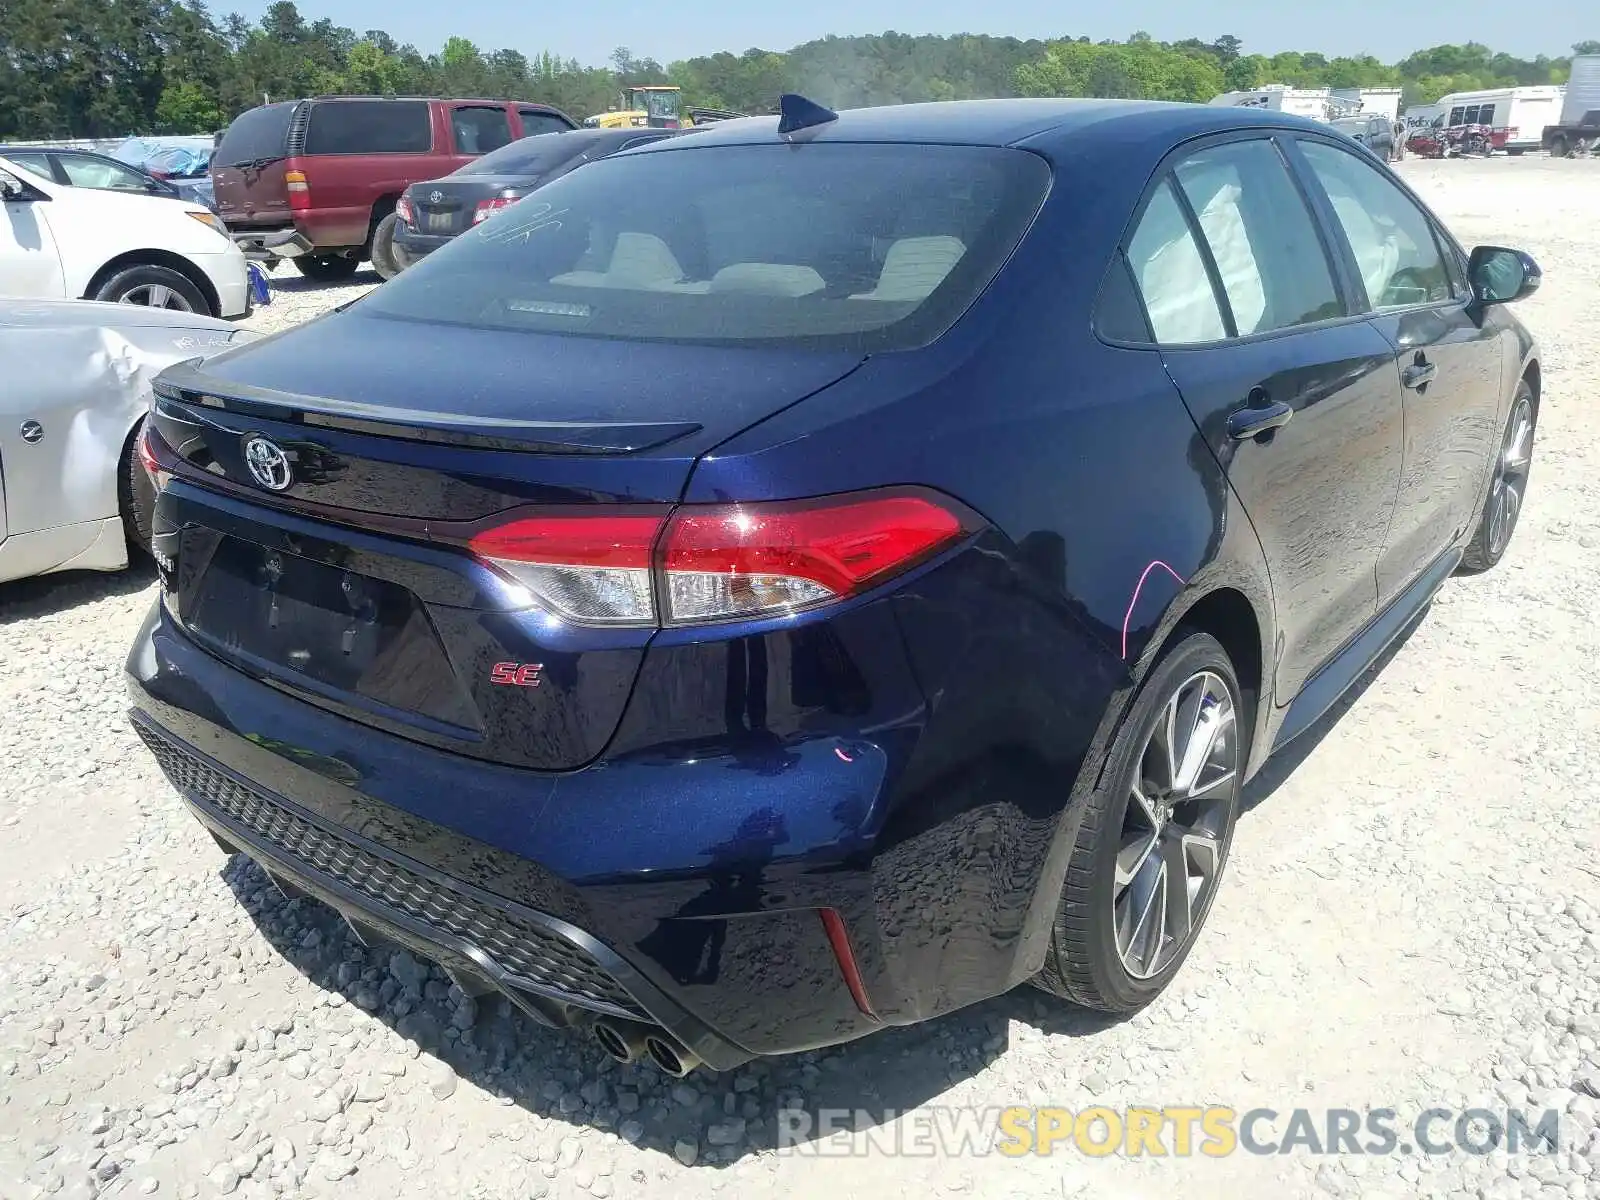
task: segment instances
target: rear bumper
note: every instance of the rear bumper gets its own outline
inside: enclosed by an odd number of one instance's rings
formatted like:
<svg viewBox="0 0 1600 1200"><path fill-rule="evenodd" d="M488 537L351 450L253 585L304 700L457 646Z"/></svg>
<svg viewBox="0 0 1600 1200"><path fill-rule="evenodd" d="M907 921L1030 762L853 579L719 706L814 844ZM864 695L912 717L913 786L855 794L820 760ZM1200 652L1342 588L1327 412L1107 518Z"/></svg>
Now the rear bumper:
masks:
<svg viewBox="0 0 1600 1200"><path fill-rule="evenodd" d="M294 227L274 229L231 229L230 233L235 243L247 257L259 260L274 257L293 257L312 252L314 247L309 238Z"/></svg>
<svg viewBox="0 0 1600 1200"><path fill-rule="evenodd" d="M579 772L559 779L581 783L553 821L555 781L550 775L487 766L352 724L250 679L204 652L174 627L158 603L127 660L133 723L193 812L222 842L254 858L269 874L334 906L360 931L367 928L502 992L529 1013L554 1025L580 1025L601 1014L658 1024L715 1069L728 1069L759 1053L779 1053L852 1039L880 1025L857 1009L830 947L817 907L840 910L859 932L869 919L870 881L859 872L808 882L803 862L763 879L759 862L747 871L692 864L674 848L738 839L722 822L749 812L752 783L792 794L795 808L819 802L817 773L801 770L785 781L761 780L714 761L694 767ZM539 862L504 848L526 839L547 844ZM428 805L454 814L449 826L411 811ZM494 824L523 836L474 837ZM805 756L844 766L829 747ZM653 845L660 869L637 869ZM820 848L807 862L837 861L837 855ZM618 814L630 810L632 828L616 828ZM797 895L776 895L793 878Z"/></svg>
<svg viewBox="0 0 1600 1200"><path fill-rule="evenodd" d="M448 878L426 865L400 856L351 830L335 827L291 802L271 794L188 745L136 710L134 727L197 819L229 850L246 854L287 894L309 894L339 912L363 941L399 945L438 962L471 992L498 991L534 1018L551 1026L572 1026L601 1015L662 1025L717 1069L730 1069L752 1056L717 1036L670 1001L613 952L573 925Z"/></svg>
<svg viewBox="0 0 1600 1200"><path fill-rule="evenodd" d="M430 235L417 233L403 227L397 230L393 244L397 256L401 261L401 266L410 266L453 240L457 235Z"/></svg>
<svg viewBox="0 0 1600 1200"><path fill-rule="evenodd" d="M482 979L557 1024L579 1024L599 1013L643 1013L714 1067L852 1040L889 1024L911 1024L1009 990L1041 967L1080 810L1071 799L1121 667L1097 639L1054 616L1019 617L1014 590L994 587L995 544L909 577L905 588L829 620L727 641L661 636L648 652L622 724L602 759L583 769L555 773L510 767L427 745L341 716L287 685L265 685L199 647L157 602L126 661L134 720L186 801L219 838L368 927ZM511 935L563 942L590 967L542 966ZM941 682L939 704L927 704L917 676Z"/></svg>

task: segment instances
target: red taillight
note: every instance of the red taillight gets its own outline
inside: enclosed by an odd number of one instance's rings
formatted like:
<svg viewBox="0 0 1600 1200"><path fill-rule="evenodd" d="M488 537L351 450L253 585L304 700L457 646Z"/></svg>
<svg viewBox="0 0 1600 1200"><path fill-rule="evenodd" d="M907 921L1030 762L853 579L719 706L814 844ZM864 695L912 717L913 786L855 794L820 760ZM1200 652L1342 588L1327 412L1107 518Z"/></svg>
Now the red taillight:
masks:
<svg viewBox="0 0 1600 1200"><path fill-rule="evenodd" d="M686 625L797 613L853 595L895 576L955 543L971 530L961 515L929 494L910 490L781 503L680 507L668 520L665 512L592 515L567 513L523 517L471 537L469 549L516 581L555 616L583 624Z"/></svg>
<svg viewBox="0 0 1600 1200"><path fill-rule="evenodd" d="M312 207L308 183L303 172L296 170L288 170L283 174L290 208L294 211L304 211Z"/></svg>
<svg viewBox="0 0 1600 1200"><path fill-rule="evenodd" d="M471 224L475 225L485 220L499 210L510 206L516 202L516 198L506 197L497 197L478 201L475 208Z"/></svg>
<svg viewBox="0 0 1600 1200"><path fill-rule="evenodd" d="M585 624L655 625L650 568L652 551L664 520L664 514L645 515L549 516L528 517L476 534L469 542L470 550L508 574L559 617Z"/></svg>
<svg viewBox="0 0 1600 1200"><path fill-rule="evenodd" d="M408 197L402 195L396 202L395 212L399 221L409 226L415 226L415 221L412 206Z"/></svg>
<svg viewBox="0 0 1600 1200"><path fill-rule="evenodd" d="M920 494L834 498L783 504L719 506L711 509L680 508L665 537L662 561L665 575L666 623L687 624L799 610L852 595L916 564L963 535L963 521L951 510Z"/></svg>
<svg viewBox="0 0 1600 1200"><path fill-rule="evenodd" d="M142 466L159 490L168 476L168 472L163 468L158 447L169 455L171 451L148 418L142 426L135 443L136 450Z"/></svg>

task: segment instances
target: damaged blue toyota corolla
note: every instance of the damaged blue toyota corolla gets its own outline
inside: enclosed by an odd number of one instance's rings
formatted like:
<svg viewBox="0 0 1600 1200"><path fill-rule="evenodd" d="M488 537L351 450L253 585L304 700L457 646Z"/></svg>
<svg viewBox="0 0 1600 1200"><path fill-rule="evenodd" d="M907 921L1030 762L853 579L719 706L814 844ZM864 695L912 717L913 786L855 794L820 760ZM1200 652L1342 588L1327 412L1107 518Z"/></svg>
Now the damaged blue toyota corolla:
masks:
<svg viewBox="0 0 1600 1200"><path fill-rule="evenodd" d="M164 373L143 453L160 483L154 538L163 591L128 660L135 725L200 821L281 885L333 905L367 938L404 944L549 1023L587 1028L617 1058L647 1056L674 1073L843 1041L966 1006L1029 980L1066 1000L1123 1013L1149 1002L1178 972L1217 894L1245 779L1329 708L1457 569L1486 570L1506 552L1528 478L1542 375L1533 341L1504 307L1540 282L1531 258L1499 247L1467 253L1387 168L1334 132L1282 114L1122 101L1001 101L833 113L787 97L783 117L734 121L583 167L505 210L352 306L286 334Z"/></svg>

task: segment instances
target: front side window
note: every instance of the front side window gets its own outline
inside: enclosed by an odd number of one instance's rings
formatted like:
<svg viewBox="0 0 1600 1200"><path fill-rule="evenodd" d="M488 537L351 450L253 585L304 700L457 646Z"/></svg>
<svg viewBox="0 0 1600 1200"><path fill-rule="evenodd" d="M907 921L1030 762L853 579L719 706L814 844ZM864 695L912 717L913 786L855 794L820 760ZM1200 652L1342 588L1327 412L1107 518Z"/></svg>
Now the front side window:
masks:
<svg viewBox="0 0 1600 1200"><path fill-rule="evenodd" d="M555 114L541 110L520 109L519 113L524 137L571 130L573 126L567 121Z"/></svg>
<svg viewBox="0 0 1600 1200"><path fill-rule="evenodd" d="M1300 145L1313 171L1326 192L1355 259L1371 308L1380 310L1447 301L1452 297L1449 275L1426 214L1373 164L1322 142L1304 141Z"/></svg>
<svg viewBox="0 0 1600 1200"><path fill-rule="evenodd" d="M427 153L431 148L432 137L428 101L351 100L313 102L306 136L305 153L309 155L395 153Z"/></svg>
<svg viewBox="0 0 1600 1200"><path fill-rule="evenodd" d="M1448 122L1451 127L1457 126L1463 124L1463 115L1465 111L1463 107L1459 106L1452 108Z"/></svg>
<svg viewBox="0 0 1600 1200"><path fill-rule="evenodd" d="M822 143L673 149L605 158L563 176L431 255L362 302L362 311L401 318L601 338L740 345L775 344L871 351L920 346L945 331L984 290L1027 230L1049 187L1050 170L1041 158L1021 150L980 147Z"/></svg>
<svg viewBox="0 0 1600 1200"><path fill-rule="evenodd" d="M452 131L457 153L475 155L484 154L508 145L512 140L508 114L504 108L482 106L457 108L452 111Z"/></svg>
<svg viewBox="0 0 1600 1200"><path fill-rule="evenodd" d="M1202 254L1169 180L1163 180L1152 194L1127 249L1126 257L1142 298L1153 336L1161 344L1205 343L1224 339L1228 332Z"/></svg>
<svg viewBox="0 0 1600 1200"><path fill-rule="evenodd" d="M56 182L47 157L43 152L7 151L6 158L16 166L48 182Z"/></svg>
<svg viewBox="0 0 1600 1200"><path fill-rule="evenodd" d="M1223 144L1200 151L1178 165L1174 174L1195 213L1218 270L1238 335L1242 336L1299 326L1344 314L1313 220L1273 142L1260 139Z"/></svg>
<svg viewBox="0 0 1600 1200"><path fill-rule="evenodd" d="M94 189L144 192L148 190L149 179L125 167L94 158L72 155L58 155L58 160L71 185Z"/></svg>

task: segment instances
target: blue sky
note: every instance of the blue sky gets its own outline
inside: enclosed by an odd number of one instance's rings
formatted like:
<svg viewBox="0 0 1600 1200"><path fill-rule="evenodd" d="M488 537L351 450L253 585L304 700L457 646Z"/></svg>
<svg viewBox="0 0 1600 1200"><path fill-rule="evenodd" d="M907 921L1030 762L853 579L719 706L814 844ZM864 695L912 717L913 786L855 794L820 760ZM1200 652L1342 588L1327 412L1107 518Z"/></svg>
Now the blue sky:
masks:
<svg viewBox="0 0 1600 1200"><path fill-rule="evenodd" d="M450 35L466 36L484 49L511 48L531 54L547 49L592 65L604 64L614 46L627 45L636 56L668 61L726 49L739 52L754 45L778 51L825 34L969 32L1044 38L1067 35L1120 39L1140 28L1163 40L1233 34L1244 40L1246 53L1315 48L1329 54L1371 53L1388 62L1428 45L1475 40L1520 56L1566 53L1575 39L1600 36L1600 16L1589 2L1587 20L1579 17L1580 0L1540 0L1525 7L1480 0L1460 0L1448 5L1407 4L1369 0L1329 0L1309 4L1283 0L1237 0L1205 6L1174 0L1132 0L1088 6L1086 12L1043 0L1016 0L1004 5L984 5L968 0L788 0L712 4L666 0L599 0L595 3L529 3L525 0L478 0L473 4L441 5L435 0L297 0L308 21L324 16L359 31L378 27L430 54ZM269 0L212 0L218 14L236 10L258 19Z"/></svg>

